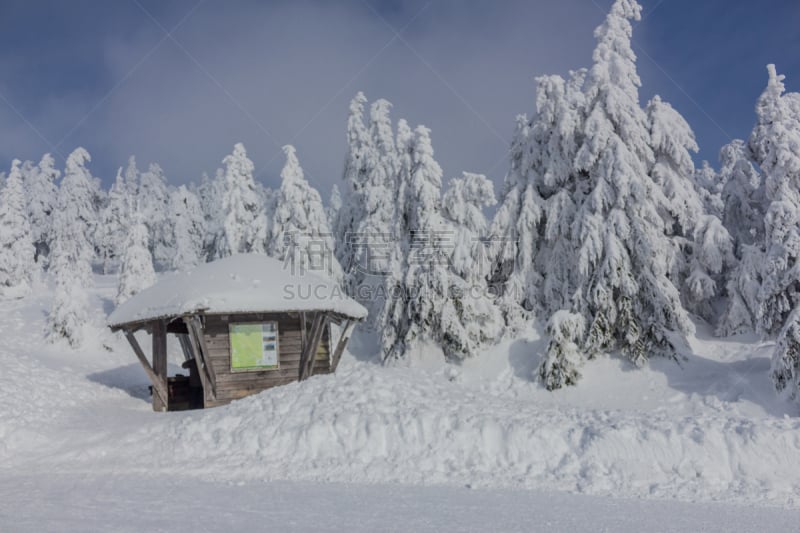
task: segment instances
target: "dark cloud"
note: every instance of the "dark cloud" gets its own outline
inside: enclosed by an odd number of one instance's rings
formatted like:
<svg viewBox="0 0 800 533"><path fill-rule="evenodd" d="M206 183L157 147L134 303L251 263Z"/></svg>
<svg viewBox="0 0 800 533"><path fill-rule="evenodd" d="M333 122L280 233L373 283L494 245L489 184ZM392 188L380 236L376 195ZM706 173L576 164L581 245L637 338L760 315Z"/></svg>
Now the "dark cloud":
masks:
<svg viewBox="0 0 800 533"><path fill-rule="evenodd" d="M386 98L394 103L394 116L430 126L437 155L448 178L466 170L486 173L500 181L507 165L505 159L515 115L533 109L533 78L542 73L561 72L589 64L593 42L592 31L610 2L578 0L437 1L353 2L204 2L192 12L195 2L107 2L21 3L7 9L5 26L37 29L35 36L17 29L0 38L0 92L19 113L0 100L0 162L6 166L11 157L36 158L46 151L65 153L82 144L94 155L93 170L107 183L131 153L142 163L158 161L174 184L198 179L203 171L213 173L235 142L244 142L263 182L275 186L282 161L280 145L293 143L311 181L325 192L340 177L344 151L344 132L348 101L360 89L371 99ZM659 6L637 30L638 41L658 61L683 76L697 75L690 67L670 63L672 34L659 34L666 21L674 21L673 7ZM643 64L648 93L664 91L693 122L708 121L657 67ZM706 90L687 83L697 100L705 102ZM680 34L680 39L693 39L691 27ZM191 13L170 38L165 35ZM652 21L663 14L659 27Z"/></svg>

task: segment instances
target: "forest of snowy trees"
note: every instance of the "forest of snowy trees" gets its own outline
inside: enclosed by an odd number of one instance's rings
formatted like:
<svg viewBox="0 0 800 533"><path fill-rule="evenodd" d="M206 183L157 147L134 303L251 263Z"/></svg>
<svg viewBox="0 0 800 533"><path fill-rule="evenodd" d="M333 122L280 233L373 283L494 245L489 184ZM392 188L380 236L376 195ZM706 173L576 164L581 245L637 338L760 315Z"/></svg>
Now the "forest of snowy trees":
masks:
<svg viewBox="0 0 800 533"><path fill-rule="evenodd" d="M596 45L589 68L538 78L533 114L519 116L509 152L509 169L498 196L487 176L466 172L447 181L435 157L432 131L391 117L392 104L357 93L349 108L343 178L325 206L318 191L306 179L295 147L286 146L280 189L270 190L257 181L244 145L236 144L215 173L187 186L172 187L157 163L141 169L132 156L106 192L90 171L91 155L81 147L69 155L61 171L48 153L38 163L15 160L0 185L0 298L23 298L40 279L52 279L54 294L47 335L79 347L93 272L119 273L118 304L155 281L157 272L192 268L200 263L239 253L267 254L298 268L328 275L370 311L365 330L376 335L382 361L404 361L420 343L435 344L451 362L477 356L490 344L517 334L533 322L541 325L549 341L536 377L550 390L579 382L586 361L601 354L618 353L640 367L652 357L683 358L696 320L708 321L721 337L751 331L777 341L771 370L776 389L800 397L800 95L785 91L784 78L770 64L751 135L721 147L717 171L707 162L696 169L692 154L699 150L691 127L677 110L657 96L643 104L631 37L642 9L635 0L617 0L595 33Z"/></svg>

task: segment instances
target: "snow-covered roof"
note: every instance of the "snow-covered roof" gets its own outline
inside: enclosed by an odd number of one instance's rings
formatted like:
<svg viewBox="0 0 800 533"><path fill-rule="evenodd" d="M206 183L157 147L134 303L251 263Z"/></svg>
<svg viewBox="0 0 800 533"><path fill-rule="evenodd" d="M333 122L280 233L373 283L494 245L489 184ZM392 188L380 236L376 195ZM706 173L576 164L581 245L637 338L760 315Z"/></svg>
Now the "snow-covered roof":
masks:
<svg viewBox="0 0 800 533"><path fill-rule="evenodd" d="M292 312L301 311L329 311L357 319L366 318L367 312L364 307L344 294L334 281L317 275L293 273L291 268L276 259L261 255L241 254L197 266L189 271L166 274L155 285L142 291L120 305L108 318L107 322L110 327L162 318L175 317L199 312L210 313Z"/></svg>

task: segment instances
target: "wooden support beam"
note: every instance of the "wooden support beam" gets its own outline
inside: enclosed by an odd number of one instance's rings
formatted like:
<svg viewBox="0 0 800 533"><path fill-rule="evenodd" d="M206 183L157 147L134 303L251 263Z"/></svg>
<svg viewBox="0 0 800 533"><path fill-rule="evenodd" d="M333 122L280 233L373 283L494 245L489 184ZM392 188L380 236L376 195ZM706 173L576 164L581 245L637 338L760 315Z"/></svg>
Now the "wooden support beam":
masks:
<svg viewBox="0 0 800 533"><path fill-rule="evenodd" d="M160 380L147 359L132 331L128 330L125 330L125 335L128 341L138 358L153 385L154 397L157 395L162 398L164 402L168 401L168 395L166 387Z"/></svg>
<svg viewBox="0 0 800 533"><path fill-rule="evenodd" d="M188 333L178 333L176 335L180 343L183 354L186 362L191 359L195 357L192 352L191 343Z"/></svg>
<svg viewBox="0 0 800 533"><path fill-rule="evenodd" d="M188 337L194 358L196 362L199 376L204 390L204 405L208 400L212 401L216 400L216 383L212 382L200 344L197 339L192 326L190 317L185 317L184 320L186 322L189 333Z"/></svg>
<svg viewBox="0 0 800 533"><path fill-rule="evenodd" d="M329 318L327 313L319 313L323 316L318 326L318 331L314 339L314 343L307 365L307 370L306 377L312 376L320 345L326 329L329 324Z"/></svg>
<svg viewBox="0 0 800 533"><path fill-rule="evenodd" d="M300 320L301 342L301 350L305 350L306 346L307 338L307 313L303 311L300 315Z"/></svg>
<svg viewBox="0 0 800 533"><path fill-rule="evenodd" d="M154 322L152 333L152 348L153 370L167 392L164 396L158 395L153 395L153 409L156 411L167 411L169 402L168 395L168 376L167 353L167 341L166 322L163 320L158 320Z"/></svg>
<svg viewBox="0 0 800 533"><path fill-rule="evenodd" d="M315 314L310 333L301 355L298 380L302 381L306 379L310 376L310 371L313 367L313 363L321 340L324 329L323 325L327 322L325 313L319 312Z"/></svg>
<svg viewBox="0 0 800 533"><path fill-rule="evenodd" d="M338 365L339 361L348 342L356 323L354 320L346 320L343 330L336 347L331 358L330 365L331 371L335 371Z"/></svg>
<svg viewBox="0 0 800 533"><path fill-rule="evenodd" d="M213 386L216 387L216 374L212 364L210 364L209 355L209 351L206 345L203 330L203 326L199 316L195 315L191 317L190 324L190 328L193 333L202 352L203 358L209 373L209 376Z"/></svg>

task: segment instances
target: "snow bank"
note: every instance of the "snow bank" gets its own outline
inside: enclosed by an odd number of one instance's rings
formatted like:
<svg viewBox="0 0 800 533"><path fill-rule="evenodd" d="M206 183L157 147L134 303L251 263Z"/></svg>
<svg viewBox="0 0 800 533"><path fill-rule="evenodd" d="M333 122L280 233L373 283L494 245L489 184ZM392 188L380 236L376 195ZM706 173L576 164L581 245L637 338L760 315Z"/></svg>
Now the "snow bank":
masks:
<svg viewBox="0 0 800 533"><path fill-rule="evenodd" d="M676 417L664 408L648 414L559 408L538 408L530 403L490 396L449 381L444 375L406 369L389 369L370 364L357 364L333 376L321 377L271 390L226 407L181 417L160 416L158 424L127 436L121 448L136 451L121 461L116 451L100 447L93 452L81 451L80 455L97 466L110 454L115 458L110 468L133 462L140 468L227 480L282 479L378 483L387 482L551 489L626 496L800 504L800 441L800 421L789 419L767 419L760 421L721 416Z"/></svg>
<svg viewBox="0 0 800 533"><path fill-rule="evenodd" d="M123 303L108 317L108 324L112 326L149 319L179 316L200 311L211 313L258 312L269 311L279 312L320 310L336 312L355 318L363 318L368 314L362 306L345 295L335 282L317 275L293 273L290 266L267 256L251 254L240 254L202 265L186 272L165 275L159 282Z"/></svg>

